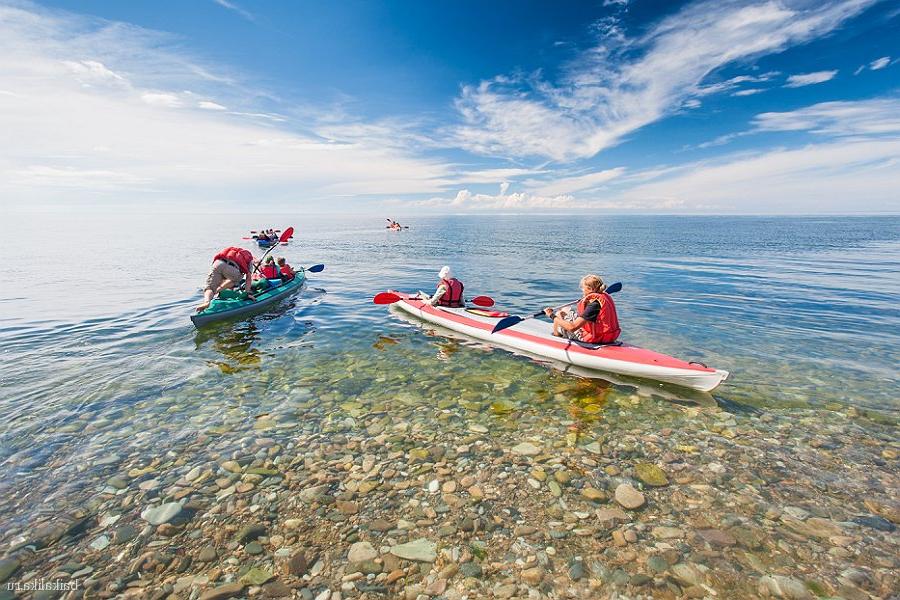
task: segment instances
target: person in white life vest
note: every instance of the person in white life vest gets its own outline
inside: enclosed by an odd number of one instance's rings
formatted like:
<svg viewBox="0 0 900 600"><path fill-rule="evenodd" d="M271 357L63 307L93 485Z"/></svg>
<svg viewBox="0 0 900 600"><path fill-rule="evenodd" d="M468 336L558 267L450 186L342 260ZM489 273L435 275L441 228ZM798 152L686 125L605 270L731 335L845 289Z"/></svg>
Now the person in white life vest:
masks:
<svg viewBox="0 0 900 600"><path fill-rule="evenodd" d="M449 266L443 266L438 275L440 280L434 294L430 296L426 293L419 291L418 297L432 306L457 307L464 307L465 303L463 298L464 284L454 277Z"/></svg>

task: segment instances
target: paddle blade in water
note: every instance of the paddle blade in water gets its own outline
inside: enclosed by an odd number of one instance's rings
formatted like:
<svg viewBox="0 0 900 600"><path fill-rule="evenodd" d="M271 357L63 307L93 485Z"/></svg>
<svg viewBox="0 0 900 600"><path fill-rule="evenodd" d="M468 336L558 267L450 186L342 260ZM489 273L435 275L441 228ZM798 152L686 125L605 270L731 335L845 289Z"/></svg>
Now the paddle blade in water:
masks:
<svg viewBox="0 0 900 600"><path fill-rule="evenodd" d="M388 292L383 292L376 295L373 299L373 303L383 305L387 304L391 304L401 300L399 295Z"/></svg>
<svg viewBox="0 0 900 600"><path fill-rule="evenodd" d="M294 231L294 227L289 227L280 235L279 242L283 243L290 239L293 235Z"/></svg>
<svg viewBox="0 0 900 600"><path fill-rule="evenodd" d="M606 290L607 293L612 294L621 291L623 286L621 282L618 282L611 284Z"/></svg>
<svg viewBox="0 0 900 600"><path fill-rule="evenodd" d="M478 296L471 299L470 302L478 306L485 307L492 307L495 303L493 299L489 297L485 296Z"/></svg>
<svg viewBox="0 0 900 600"><path fill-rule="evenodd" d="M325 265L323 264L317 264L306 269L307 271L316 273L319 272L323 271L325 269Z"/></svg>
<svg viewBox="0 0 900 600"><path fill-rule="evenodd" d="M492 330L492 333L496 333L502 330L513 326L524 320L520 317L516 316L510 316L502 319L496 324Z"/></svg>

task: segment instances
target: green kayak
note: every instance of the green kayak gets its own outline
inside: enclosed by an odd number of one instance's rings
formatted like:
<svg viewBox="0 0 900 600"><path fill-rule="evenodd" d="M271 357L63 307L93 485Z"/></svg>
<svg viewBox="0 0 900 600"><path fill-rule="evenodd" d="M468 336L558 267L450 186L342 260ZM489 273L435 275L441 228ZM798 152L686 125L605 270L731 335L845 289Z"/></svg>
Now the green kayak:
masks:
<svg viewBox="0 0 900 600"><path fill-rule="evenodd" d="M252 301L246 298L246 294L227 290L220 293L219 297L213 300L209 307L203 311L192 315L191 319L195 326L199 327L213 322L243 317L253 314L273 305L280 301L297 293L303 288L306 278L305 271L301 268L296 271L294 279L283 283L277 280L270 280L273 284L278 281L276 285L264 291L255 293L256 299Z"/></svg>

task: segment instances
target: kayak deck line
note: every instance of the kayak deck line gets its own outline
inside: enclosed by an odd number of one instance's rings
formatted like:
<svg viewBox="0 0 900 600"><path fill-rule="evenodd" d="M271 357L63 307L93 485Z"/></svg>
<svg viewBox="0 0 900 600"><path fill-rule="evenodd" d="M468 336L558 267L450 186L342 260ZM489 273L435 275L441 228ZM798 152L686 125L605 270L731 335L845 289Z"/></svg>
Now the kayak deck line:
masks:
<svg viewBox="0 0 900 600"><path fill-rule="evenodd" d="M728 372L681 360L671 356L624 343L616 345L590 345L552 335L552 325L533 319L525 321L496 333L491 333L496 321L496 317L485 317L467 312L465 308L432 307L413 296L398 294L403 299L396 303L397 307L420 318L485 341L507 346L581 367L667 382L702 391L712 391L728 377Z"/></svg>

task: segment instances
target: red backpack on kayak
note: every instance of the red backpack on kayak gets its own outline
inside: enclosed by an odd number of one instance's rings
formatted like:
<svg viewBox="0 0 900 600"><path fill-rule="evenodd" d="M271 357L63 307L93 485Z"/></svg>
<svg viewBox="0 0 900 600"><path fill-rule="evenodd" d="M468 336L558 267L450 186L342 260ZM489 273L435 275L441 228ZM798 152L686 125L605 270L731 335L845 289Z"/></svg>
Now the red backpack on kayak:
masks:
<svg viewBox="0 0 900 600"><path fill-rule="evenodd" d="M463 296L464 284L456 278L441 279L441 284L445 286L447 290L437 302L437 306L452 307L464 307Z"/></svg>
<svg viewBox="0 0 900 600"><path fill-rule="evenodd" d="M213 261L220 260L233 262L246 276L250 274L251 267L253 260L253 256L249 251L242 248L234 247L228 247L213 257Z"/></svg>
<svg viewBox="0 0 900 600"><path fill-rule="evenodd" d="M621 331L618 322L615 306L611 297L607 292L589 294L580 300L577 306L578 314L582 314L590 301L600 301L601 309L596 321L592 322L586 321L582 327L581 341L588 343L610 343L616 341Z"/></svg>

